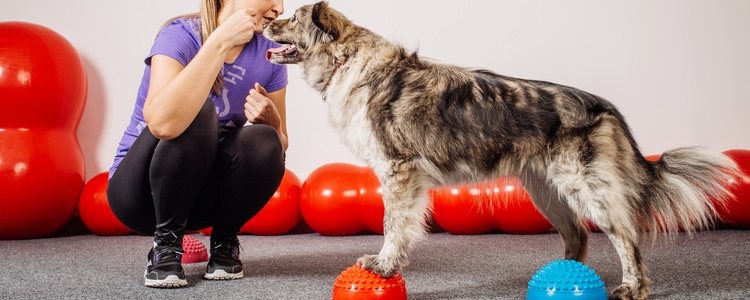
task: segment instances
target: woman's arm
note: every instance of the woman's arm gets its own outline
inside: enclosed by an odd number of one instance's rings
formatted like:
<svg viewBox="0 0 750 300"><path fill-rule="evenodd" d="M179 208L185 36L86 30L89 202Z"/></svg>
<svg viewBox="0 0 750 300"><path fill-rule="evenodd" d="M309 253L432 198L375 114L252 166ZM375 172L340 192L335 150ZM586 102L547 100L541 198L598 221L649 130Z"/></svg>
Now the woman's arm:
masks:
<svg viewBox="0 0 750 300"><path fill-rule="evenodd" d="M267 92L260 84L256 83L253 89L252 88L246 98L245 109L245 114L249 122L255 124L265 124L271 126L277 131L285 152L288 148L288 137L286 123L286 113L285 100L286 88L270 93Z"/></svg>
<svg viewBox="0 0 750 300"><path fill-rule="evenodd" d="M227 50L208 44L201 48L194 59L184 67L176 60L168 56L162 55L153 56L151 62L151 71L148 95L143 109L144 117L149 129L154 136L160 139L172 139L180 135L191 123L206 100L223 63Z"/></svg>
<svg viewBox="0 0 750 300"><path fill-rule="evenodd" d="M163 55L154 55L151 60L151 74L148 94L143 108L144 118L152 134L159 139L172 139L182 134L193 120L206 100L229 52L236 46L246 44L252 38L255 25L255 10L241 10L226 19L209 37L193 59L184 68L176 59Z"/></svg>

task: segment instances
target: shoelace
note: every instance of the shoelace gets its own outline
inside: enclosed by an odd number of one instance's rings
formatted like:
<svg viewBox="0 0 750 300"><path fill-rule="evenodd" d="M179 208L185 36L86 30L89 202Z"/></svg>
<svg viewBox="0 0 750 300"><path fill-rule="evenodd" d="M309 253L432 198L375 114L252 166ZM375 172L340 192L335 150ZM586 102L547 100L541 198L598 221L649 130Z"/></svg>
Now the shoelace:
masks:
<svg viewBox="0 0 750 300"><path fill-rule="evenodd" d="M154 261L161 262L176 261L180 261L183 253L180 249L182 245L180 236L170 231L169 233L163 234L156 233L155 235L158 245L155 249L154 257Z"/></svg>
<svg viewBox="0 0 750 300"><path fill-rule="evenodd" d="M181 261L181 257L183 253L177 247L167 246L157 246L156 250L154 254L154 261L162 263L164 262Z"/></svg>
<svg viewBox="0 0 750 300"><path fill-rule="evenodd" d="M234 239L236 240L221 241L214 243L213 248L212 255L230 257L234 259L238 259L240 249L244 250L238 240Z"/></svg>

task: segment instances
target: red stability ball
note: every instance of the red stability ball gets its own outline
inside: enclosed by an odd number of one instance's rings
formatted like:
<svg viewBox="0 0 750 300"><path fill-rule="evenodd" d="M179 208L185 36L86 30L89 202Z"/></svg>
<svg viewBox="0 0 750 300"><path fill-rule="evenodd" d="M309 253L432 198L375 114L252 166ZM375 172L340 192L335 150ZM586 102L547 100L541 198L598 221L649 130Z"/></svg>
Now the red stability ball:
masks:
<svg viewBox="0 0 750 300"><path fill-rule="evenodd" d="M715 206L721 219L727 226L735 228L750 229L750 182L748 179L736 178L730 189L734 195L735 199L728 199L724 206L720 205ZM750 150L744 149L731 149L723 152L737 163L742 172L750 177Z"/></svg>
<svg viewBox="0 0 750 300"><path fill-rule="evenodd" d="M644 157L647 161L652 162L657 162L661 160L662 154L652 154Z"/></svg>
<svg viewBox="0 0 750 300"><path fill-rule="evenodd" d="M287 169L277 190L260 212L253 217L241 228L240 232L258 235L283 235L294 229L301 219L301 215L299 207L299 199L302 186L300 179L294 173Z"/></svg>
<svg viewBox="0 0 750 300"><path fill-rule="evenodd" d="M536 234L548 231L552 226L549 222L536 208L530 196L521 183L516 178L510 177L495 180L492 190L497 196L491 197L500 201L495 203L493 208L495 226L502 232L514 234Z"/></svg>
<svg viewBox="0 0 750 300"><path fill-rule="evenodd" d="M312 172L303 184L300 200L300 207L303 218L310 228L323 235L334 236L344 236L367 232L382 233L384 210L380 185L373 171L367 167L359 167L351 164L341 163L332 163L320 167Z"/></svg>
<svg viewBox="0 0 750 300"><path fill-rule="evenodd" d="M367 232L379 234L383 234L384 222L384 207L381 184L373 170L368 167L359 167L359 172L356 178L359 184L358 193L358 201L359 205L358 214L361 224Z"/></svg>
<svg viewBox="0 0 750 300"><path fill-rule="evenodd" d="M84 187L80 197L78 208L81 219L87 228L97 235L106 236L110 236L125 235L131 233L131 230L119 221L112 211L107 198L108 176L109 172L103 172L89 180L89 181Z"/></svg>
<svg viewBox="0 0 750 300"><path fill-rule="evenodd" d="M491 231L494 227L491 212L487 211L488 206L481 202L480 196L482 183L478 184L467 184L455 186L437 188L429 191L433 202L433 220L444 230L452 234L461 235L472 235L485 233Z"/></svg>
<svg viewBox="0 0 750 300"><path fill-rule="evenodd" d="M0 22L0 188L0 239L17 239L46 237L61 229L73 215L84 181L84 162L76 133L86 98L86 82L85 71L77 52L66 39L54 31L39 25L21 22Z"/></svg>
<svg viewBox="0 0 750 300"><path fill-rule="evenodd" d="M489 232L496 229L506 233L517 234L533 234L547 232L552 226L540 212L535 207L529 195L516 178L500 178L494 180L433 189L430 193L433 201L433 218L437 224L451 234L480 234Z"/></svg>

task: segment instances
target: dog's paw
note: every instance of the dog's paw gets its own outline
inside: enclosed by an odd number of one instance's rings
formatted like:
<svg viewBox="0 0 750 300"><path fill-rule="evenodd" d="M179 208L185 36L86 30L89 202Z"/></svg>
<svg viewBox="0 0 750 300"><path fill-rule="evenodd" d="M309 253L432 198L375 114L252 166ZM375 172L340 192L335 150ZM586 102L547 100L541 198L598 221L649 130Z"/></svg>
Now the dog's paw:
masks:
<svg viewBox="0 0 750 300"><path fill-rule="evenodd" d="M378 274L383 277L386 278L390 277L396 274L399 270L395 264L390 263L386 260L381 259L379 255L365 255L358 259L357 263L361 265L366 269Z"/></svg>
<svg viewBox="0 0 750 300"><path fill-rule="evenodd" d="M613 289L610 292L609 299L636 300L647 299L647 296L638 289L635 289L627 284L623 284Z"/></svg>

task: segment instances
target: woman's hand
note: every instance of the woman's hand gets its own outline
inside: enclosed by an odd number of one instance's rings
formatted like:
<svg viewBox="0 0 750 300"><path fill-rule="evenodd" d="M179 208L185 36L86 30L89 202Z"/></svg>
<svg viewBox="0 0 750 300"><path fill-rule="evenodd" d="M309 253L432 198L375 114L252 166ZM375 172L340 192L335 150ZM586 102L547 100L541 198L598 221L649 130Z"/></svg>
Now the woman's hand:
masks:
<svg viewBox="0 0 750 300"><path fill-rule="evenodd" d="M259 84L255 82L255 87L251 89L246 99L245 108L244 113L250 123L257 124L265 124L271 126L281 133L281 117L273 102L269 97L267 91Z"/></svg>
<svg viewBox="0 0 750 300"><path fill-rule="evenodd" d="M249 42L255 33L258 15L257 11L253 9L243 9L237 11L221 22L214 32L210 35L206 43L218 43L222 49L229 50L236 46L243 45Z"/></svg>

